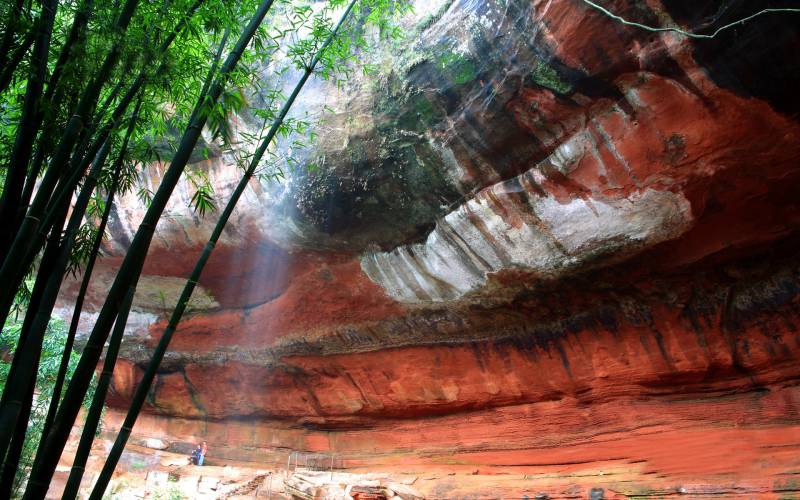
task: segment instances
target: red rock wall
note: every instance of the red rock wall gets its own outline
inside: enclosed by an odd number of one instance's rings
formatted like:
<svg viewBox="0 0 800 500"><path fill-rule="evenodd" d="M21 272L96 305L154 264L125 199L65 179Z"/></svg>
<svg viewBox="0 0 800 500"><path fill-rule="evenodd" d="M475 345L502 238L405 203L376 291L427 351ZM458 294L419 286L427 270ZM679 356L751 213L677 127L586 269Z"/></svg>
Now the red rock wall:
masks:
<svg viewBox="0 0 800 500"><path fill-rule="evenodd" d="M800 493L800 239L800 127L790 94L757 87L738 61L727 68L720 62L735 57L765 57L758 49L764 26L775 30L771 54L782 58L798 35L785 34L785 20L772 18L759 28L747 26L733 38L705 43L623 27L577 0L533 1L538 41L552 52L555 67L582 74L569 97L542 86L520 85L503 104L518 131L492 143L497 148L524 131L536 151L522 161L493 165L454 146L464 182L478 185L472 194L510 229L525 228L536 213L500 183L515 179L530 199L623 204L648 190L672 193L690 204L690 216L667 241L613 242L614 253L581 254L579 265L567 260L554 271L510 264L483 274L486 282L453 300L407 303L391 285L433 278L392 267L396 279L375 280L356 251L284 250L261 240L256 228L243 247L224 247L201 284L218 299L219 308L196 313L181 324L136 435L162 437L175 443L206 439L221 457L282 460L287 449L336 453L349 468L437 471L428 493L437 498L463 495L585 497L599 487L607 495L705 495L776 498ZM682 2L615 2L606 4L616 12L654 24L686 21ZM123 409L148 358L140 345L128 348L116 372L110 406ZM497 251L509 235L489 228L480 214L466 210L466 218ZM147 273L181 276L186 270L155 248ZM557 168L553 153L570 139L583 152L568 172ZM488 127L489 118L476 111L472 126L489 139L504 132ZM152 346L165 325L153 324L143 345ZM400 244L383 262L420 247ZM506 79L479 81L480 88L504 88ZM789 74L796 74L797 63L780 59ZM465 126L467 111L454 122L453 131ZM239 288L226 279L232 266ZM446 475L477 471L476 477Z"/></svg>
<svg viewBox="0 0 800 500"><path fill-rule="evenodd" d="M505 494L546 491L557 497L572 487L583 493L597 486L619 492L708 491L725 496L762 494L768 499L793 489L791 480L800 465L800 358L798 270L787 265L793 258L772 254L773 262L758 259L749 267L729 265L659 282L640 283L634 292L592 290L574 304L555 305L565 297L555 296L547 305L536 300L507 311L464 313L465 322L483 321L489 340L423 346L414 345L353 354L286 356L277 367L261 367L240 363L192 365L160 377L152 403L160 413L201 418L197 421L147 416L136 434L187 443L201 438L210 441L220 457L282 462L282 449L335 453L346 467L368 470L383 469L460 474L477 470L484 481L461 479L441 490L448 497L466 493ZM130 371L117 371L117 387L132 387ZM545 326L535 316L566 314L562 320ZM606 282L600 274L594 285L601 289ZM519 323L507 332L513 314ZM512 475L499 484L496 475Z"/></svg>

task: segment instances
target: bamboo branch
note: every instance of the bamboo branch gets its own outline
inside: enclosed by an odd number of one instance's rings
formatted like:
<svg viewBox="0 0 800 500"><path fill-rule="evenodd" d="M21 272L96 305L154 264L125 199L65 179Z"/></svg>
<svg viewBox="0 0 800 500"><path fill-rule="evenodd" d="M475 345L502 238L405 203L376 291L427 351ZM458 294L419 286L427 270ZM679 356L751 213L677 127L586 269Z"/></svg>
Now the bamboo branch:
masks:
<svg viewBox="0 0 800 500"><path fill-rule="evenodd" d="M86 343L80 360L68 388L51 431L45 441L39 448L24 499L37 499L44 496L80 407L80 402L86 391L113 324L122 306L127 289L139 277L158 221L189 160L207 120L207 112L197 114L184 133L177 151L133 239ZM263 0L223 65L218 78L210 88L208 96L200 96L196 106L202 106L207 102L215 104L222 93L230 75L235 69L258 28L275 0Z"/></svg>
<svg viewBox="0 0 800 500"><path fill-rule="evenodd" d="M234 209L256 170L267 149L274 138L297 97L324 53L349 15L358 0L352 0L334 28L306 68L303 75L286 101L267 134L256 150L244 175L238 184L223 211L189 278L186 283L176 306L170 318L168 325L160 339L141 381L137 386L131 405L112 448L90 496L88 500L101 500L145 401L160 364L188 304L205 266Z"/></svg>

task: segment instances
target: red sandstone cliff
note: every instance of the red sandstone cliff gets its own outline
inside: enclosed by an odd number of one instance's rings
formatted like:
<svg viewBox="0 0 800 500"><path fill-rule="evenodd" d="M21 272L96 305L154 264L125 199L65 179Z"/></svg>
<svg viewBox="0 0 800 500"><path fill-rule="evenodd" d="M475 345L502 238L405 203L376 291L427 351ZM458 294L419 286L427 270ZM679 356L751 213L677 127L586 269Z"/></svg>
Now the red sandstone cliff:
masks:
<svg viewBox="0 0 800 500"><path fill-rule="evenodd" d="M800 210L800 79L798 15L768 14L710 40L692 41L674 33L657 34L626 27L577 0L519 0L506 3L452 1L414 31L412 59L402 59L380 89L354 88L339 113L357 115L359 121L323 135L318 149L329 156L327 171L298 177L283 191L255 184L202 280L193 315L182 323L137 433L177 442L204 437L221 456L254 458L283 448L335 452L348 467L445 471L429 495L550 496L625 496L714 495L770 498L800 493ZM123 409L164 322L156 291L173 292L188 272L212 222L189 217L177 199L173 218L163 222L147 265L125 358L116 372L111 407ZM729 23L754 11L747 2L732 2L718 12L716 2L648 1L606 3L615 12L644 23L692 28ZM134 200L118 208L106 270L113 267L137 214ZM205 164L223 193L237 173L220 158ZM447 477L446 472L479 472L476 476Z"/></svg>

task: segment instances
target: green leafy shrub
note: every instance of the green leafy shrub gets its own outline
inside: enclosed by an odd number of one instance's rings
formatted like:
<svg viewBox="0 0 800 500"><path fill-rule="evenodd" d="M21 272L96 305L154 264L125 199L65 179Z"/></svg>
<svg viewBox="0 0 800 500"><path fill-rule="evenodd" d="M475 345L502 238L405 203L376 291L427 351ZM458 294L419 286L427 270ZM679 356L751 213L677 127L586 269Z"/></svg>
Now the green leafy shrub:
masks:
<svg viewBox="0 0 800 500"><path fill-rule="evenodd" d="M43 343L42 352L38 370L37 382L28 425L28 433L25 440L20 460L21 465L17 472L13 491L16 495L23 486L33 460L41 435L51 398L67 336L67 328L63 321L57 318L51 318ZM9 321L0 333L0 392L5 387L22 324L15 321ZM78 363L79 355L74 350L71 354L66 378L69 379ZM87 407L94 392L94 380L83 406Z"/></svg>

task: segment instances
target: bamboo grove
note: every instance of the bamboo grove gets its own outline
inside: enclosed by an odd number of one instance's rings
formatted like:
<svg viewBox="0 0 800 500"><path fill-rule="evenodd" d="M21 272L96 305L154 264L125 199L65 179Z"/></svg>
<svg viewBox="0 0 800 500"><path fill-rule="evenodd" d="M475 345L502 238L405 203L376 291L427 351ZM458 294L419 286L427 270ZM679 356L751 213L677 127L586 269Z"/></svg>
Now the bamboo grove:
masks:
<svg viewBox="0 0 800 500"><path fill-rule="evenodd" d="M248 184L280 179L284 172L272 170L275 137L312 137L307 131L313 124L290 115L290 108L310 77L346 79L369 44L400 33L394 23L411 8L404 0L322 0L310 3L287 0L5 0L0 10L0 329L18 334L5 359L10 362L0 402L0 498L15 496L31 499L44 498L82 406L88 408L63 498L76 498L101 415L140 275L158 222L182 176L197 189L190 203L201 217L216 218L216 225L186 284L134 395L128 413L90 497L102 498L163 358L211 252ZM115 199L135 191L146 210L93 324L80 326L81 314ZM205 153L205 136L221 147L238 150L241 178L229 200L217 200L207 178L192 165ZM68 274L81 278L78 296L67 298L74 306L48 395L40 387L54 309ZM248 113L264 123L246 148L232 140L229 119L236 113ZM141 185L142 169L156 160L166 167L155 192ZM37 443L28 422L34 404L49 402ZM264 66L280 67L269 75L299 75L286 95L280 81L264 81ZM79 326L87 332L76 364L74 347ZM258 88L263 98L257 105L247 100L248 90ZM23 458L26 447L35 450L31 461Z"/></svg>

